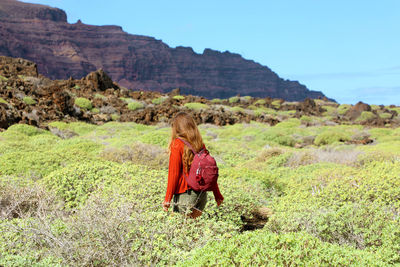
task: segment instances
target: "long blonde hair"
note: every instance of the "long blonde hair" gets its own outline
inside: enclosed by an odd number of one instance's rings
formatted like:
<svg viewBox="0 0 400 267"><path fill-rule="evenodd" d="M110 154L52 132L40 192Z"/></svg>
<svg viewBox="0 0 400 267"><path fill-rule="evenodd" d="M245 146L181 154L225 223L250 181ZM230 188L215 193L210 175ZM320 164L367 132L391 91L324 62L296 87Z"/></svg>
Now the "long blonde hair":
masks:
<svg viewBox="0 0 400 267"><path fill-rule="evenodd" d="M195 151L200 151L204 146L203 140L196 124L193 118L188 114L184 112L179 112L175 117L172 122L172 128L171 141L169 146L170 150L173 143L176 138L182 139L190 143ZM188 173L194 157L193 153L188 146L185 145L182 159L184 170Z"/></svg>

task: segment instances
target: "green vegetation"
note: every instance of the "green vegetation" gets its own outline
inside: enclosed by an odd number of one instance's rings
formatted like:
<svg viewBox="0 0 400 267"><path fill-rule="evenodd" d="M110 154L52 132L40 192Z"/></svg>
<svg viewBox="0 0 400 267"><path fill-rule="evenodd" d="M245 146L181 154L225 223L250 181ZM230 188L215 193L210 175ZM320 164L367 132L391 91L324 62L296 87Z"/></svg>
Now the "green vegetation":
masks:
<svg viewBox="0 0 400 267"><path fill-rule="evenodd" d="M266 104L266 100L262 99L257 100L254 104L257 105L265 105Z"/></svg>
<svg viewBox="0 0 400 267"><path fill-rule="evenodd" d="M207 109L209 108L209 106L205 104L201 103L197 103L193 102L194 103L188 103L184 104L184 106L190 109L196 110Z"/></svg>
<svg viewBox="0 0 400 267"><path fill-rule="evenodd" d="M97 108L93 108L92 110L91 108L91 112L95 114L101 113L99 112L101 111Z"/></svg>
<svg viewBox="0 0 400 267"><path fill-rule="evenodd" d="M79 85L75 85L74 88L74 89L79 90L81 87Z"/></svg>
<svg viewBox="0 0 400 267"><path fill-rule="evenodd" d="M341 104L337 109L338 114L343 115L351 108L351 105L347 104Z"/></svg>
<svg viewBox="0 0 400 267"><path fill-rule="evenodd" d="M379 107L381 106L372 104L371 106L370 104L371 109L374 110L378 110L381 108Z"/></svg>
<svg viewBox="0 0 400 267"><path fill-rule="evenodd" d="M238 112L244 113L245 111L245 109L241 107L237 106L230 108L231 111L235 113L240 113Z"/></svg>
<svg viewBox="0 0 400 267"><path fill-rule="evenodd" d="M8 104L7 101L0 97L0 103Z"/></svg>
<svg viewBox="0 0 400 267"><path fill-rule="evenodd" d="M336 114L337 110L335 107L331 106L330 106L325 105L321 107L327 111L322 114L324 116L334 116Z"/></svg>
<svg viewBox="0 0 400 267"><path fill-rule="evenodd" d="M37 103L33 98L29 96L26 96L23 98L23 102L28 105L33 105Z"/></svg>
<svg viewBox="0 0 400 267"><path fill-rule="evenodd" d="M350 136L344 132L332 130L333 131L326 131L316 136L316 138L314 142L317 145L324 145L333 144L337 142L343 142L348 141L350 140Z"/></svg>
<svg viewBox="0 0 400 267"><path fill-rule="evenodd" d="M400 128L371 128L357 125L315 126L305 127L304 123L316 125L317 117L303 116L282 121L274 126L253 122L221 127L206 124L199 127L208 150L216 158L219 168L219 184L225 202L217 208L212 193L208 193L208 203L203 215L195 220L176 214L163 212L161 205L165 195L168 172L170 129L162 124L151 126L133 123L109 122L102 125L94 125L81 122L50 122L48 131L19 123L0 133L0 233L0 266L141 266L145 265L214 266L387 266L400 264L400 203L398 199L400 195ZM253 231L243 231L247 227L242 218L258 219L253 215L255 210L266 207L270 210L264 228ZM348 145L345 141L360 140L367 136L377 142L370 145ZM75 133L67 138L61 138L59 133ZM257 111L260 106L252 106L251 110Z"/></svg>
<svg viewBox="0 0 400 267"><path fill-rule="evenodd" d="M239 102L240 98L241 97L235 96L233 97L231 97L228 99L229 103L235 103Z"/></svg>
<svg viewBox="0 0 400 267"><path fill-rule="evenodd" d="M252 97L250 96L243 96L245 97L241 97L246 101L248 101L252 100Z"/></svg>
<svg viewBox="0 0 400 267"><path fill-rule="evenodd" d="M112 114L111 117L113 121L118 121L120 119L120 115L118 114Z"/></svg>
<svg viewBox="0 0 400 267"><path fill-rule="evenodd" d="M75 99L75 105L83 109L87 110L91 110L92 108L92 102L88 99L80 97Z"/></svg>
<svg viewBox="0 0 400 267"><path fill-rule="evenodd" d="M271 105L275 108L279 109L281 105L281 100L275 100L273 101L272 101Z"/></svg>
<svg viewBox="0 0 400 267"><path fill-rule="evenodd" d="M377 116L371 112L367 111L363 111L365 112L362 112L360 116L356 119L356 122L361 122L370 120L375 118Z"/></svg>
<svg viewBox="0 0 400 267"><path fill-rule="evenodd" d="M144 107L143 103L135 101L133 101L128 104L128 109L129 109L133 111L135 110L144 108Z"/></svg>
<svg viewBox="0 0 400 267"><path fill-rule="evenodd" d="M167 99L163 97L159 97L154 99L153 98L152 103L158 105L162 103Z"/></svg>
<svg viewBox="0 0 400 267"><path fill-rule="evenodd" d="M180 95L173 96L173 99L180 100L184 100L185 98L185 97L181 95Z"/></svg>
<svg viewBox="0 0 400 267"><path fill-rule="evenodd" d="M215 104L219 104L223 101L221 99L217 98L214 99L213 100L212 98L211 103Z"/></svg>
<svg viewBox="0 0 400 267"><path fill-rule="evenodd" d="M393 116L392 115L391 113L380 113L379 116L380 118L385 119L389 119Z"/></svg>
<svg viewBox="0 0 400 267"><path fill-rule="evenodd" d="M5 77L0 75L0 81L8 81L8 78Z"/></svg>
<svg viewBox="0 0 400 267"><path fill-rule="evenodd" d="M94 97L96 99L101 99L105 100L107 98L103 95L98 93L96 93Z"/></svg>

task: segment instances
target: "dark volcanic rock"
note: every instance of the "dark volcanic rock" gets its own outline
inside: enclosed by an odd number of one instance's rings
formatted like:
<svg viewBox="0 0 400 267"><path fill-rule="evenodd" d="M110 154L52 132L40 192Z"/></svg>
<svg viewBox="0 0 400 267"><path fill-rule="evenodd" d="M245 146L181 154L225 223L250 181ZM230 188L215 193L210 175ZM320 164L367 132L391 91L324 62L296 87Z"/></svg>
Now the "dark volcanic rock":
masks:
<svg viewBox="0 0 400 267"><path fill-rule="evenodd" d="M114 83L112 79L101 69L99 70L91 73L86 76L85 80L87 81L87 85L92 87L97 90L104 91L107 89L112 88L117 88L117 85L114 85Z"/></svg>
<svg viewBox="0 0 400 267"><path fill-rule="evenodd" d="M351 119L352 120L354 120L360 116L363 111L371 111L371 107L367 104L360 101L355 105L350 108L346 113L345 115Z"/></svg>
<svg viewBox="0 0 400 267"><path fill-rule="evenodd" d="M239 94L263 97L281 98L291 101L324 97L321 92L311 91L296 81L291 81L282 79L267 67L243 58L239 55L228 52L219 52L207 49L201 54L197 54L190 48L179 47L171 48L161 41L150 37L127 34L119 26L92 26L81 23L69 24L64 11L46 6L23 3L12 0L2 0L0 4L0 55L25 58L37 62L39 73L54 79L82 78L91 72L101 68L110 74L111 78L127 88L168 92L176 88L180 88L182 93L187 94L199 95L210 98L218 97L225 98Z"/></svg>

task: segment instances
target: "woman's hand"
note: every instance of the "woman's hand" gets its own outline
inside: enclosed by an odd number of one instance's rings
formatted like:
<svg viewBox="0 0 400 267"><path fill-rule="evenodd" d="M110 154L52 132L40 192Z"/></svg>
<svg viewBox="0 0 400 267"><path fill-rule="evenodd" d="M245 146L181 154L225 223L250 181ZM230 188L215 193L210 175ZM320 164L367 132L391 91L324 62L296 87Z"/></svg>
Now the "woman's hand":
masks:
<svg viewBox="0 0 400 267"><path fill-rule="evenodd" d="M170 207L170 203L169 202L165 202L165 200L162 205L163 206L163 210L167 212L169 207Z"/></svg>
<svg viewBox="0 0 400 267"><path fill-rule="evenodd" d="M223 199L217 199L216 202L217 202L217 206L219 206L223 203Z"/></svg>

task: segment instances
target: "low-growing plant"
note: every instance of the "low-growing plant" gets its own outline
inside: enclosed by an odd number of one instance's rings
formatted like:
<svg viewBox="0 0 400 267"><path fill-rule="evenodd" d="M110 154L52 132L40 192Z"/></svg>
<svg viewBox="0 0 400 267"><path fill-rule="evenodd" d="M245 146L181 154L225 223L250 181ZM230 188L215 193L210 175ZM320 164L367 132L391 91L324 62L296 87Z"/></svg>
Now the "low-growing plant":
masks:
<svg viewBox="0 0 400 267"><path fill-rule="evenodd" d="M128 109L129 109L133 111L135 110L144 108L144 107L143 103L135 101L133 101L128 104Z"/></svg>
<svg viewBox="0 0 400 267"><path fill-rule="evenodd" d="M392 115L391 113L380 113L379 116L380 118L385 119L389 119L393 116Z"/></svg>
<svg viewBox="0 0 400 267"><path fill-rule="evenodd" d="M337 109L338 114L343 115L351 108L351 105L347 104L341 104Z"/></svg>
<svg viewBox="0 0 400 267"><path fill-rule="evenodd" d="M166 99L165 97L159 97L152 100L153 105L154 104L158 105L164 102Z"/></svg>
<svg viewBox="0 0 400 267"><path fill-rule="evenodd" d="M88 99L81 97L77 98L76 97L74 104L75 102L75 105L83 109L87 110L91 110L92 108L92 102Z"/></svg>
<svg viewBox="0 0 400 267"><path fill-rule="evenodd" d="M8 78L0 75L0 80L3 81L8 81Z"/></svg>
<svg viewBox="0 0 400 267"><path fill-rule="evenodd" d="M376 118L376 115L369 111L363 111L360 116L356 119L356 122L362 122L370 120Z"/></svg>
<svg viewBox="0 0 400 267"><path fill-rule="evenodd" d="M25 96L24 98L23 96L23 102L28 105L33 105L37 103L33 98L29 96Z"/></svg>
<svg viewBox="0 0 400 267"><path fill-rule="evenodd" d="M114 121L118 121L120 119L120 115L118 114L111 114L111 119Z"/></svg>
<svg viewBox="0 0 400 267"><path fill-rule="evenodd" d="M250 96L243 96L242 99L246 100L244 101L248 101L252 100L252 97Z"/></svg>
<svg viewBox="0 0 400 267"><path fill-rule="evenodd" d="M97 108L93 108L92 110L91 108L91 112L95 114L101 113L99 112L101 111Z"/></svg>
<svg viewBox="0 0 400 267"><path fill-rule="evenodd" d="M198 110L207 109L210 107L207 105L202 103L192 102L191 103L187 103L183 105L188 108L194 110Z"/></svg>
<svg viewBox="0 0 400 267"><path fill-rule="evenodd" d="M8 102L4 100L4 99L0 97L0 103L8 104Z"/></svg>
<svg viewBox="0 0 400 267"><path fill-rule="evenodd" d="M229 236L222 241L212 241L204 247L194 251L189 259L178 263L178 266L253 266L295 266L299 265L312 266L326 266L330 265L341 266L355 266L362 265L366 266L381 265L387 265L382 259L378 259L374 254L366 251L360 251L350 247L334 245L323 242L305 232L277 234L260 230L259 231L247 232L241 235Z"/></svg>
<svg viewBox="0 0 400 267"><path fill-rule="evenodd" d="M281 106L281 100L275 100L274 101L273 100L271 104L274 108L279 109Z"/></svg>
<svg viewBox="0 0 400 267"><path fill-rule="evenodd" d="M216 104L218 104L222 102L222 100L218 98L215 98L211 100L211 103Z"/></svg>
<svg viewBox="0 0 400 267"><path fill-rule="evenodd" d="M229 103L235 103L239 102L240 98L241 97L235 96L233 97L231 97L228 99Z"/></svg>
<svg viewBox="0 0 400 267"><path fill-rule="evenodd" d="M94 97L96 99L101 99L105 100L107 98L103 95L98 93L96 93Z"/></svg>
<svg viewBox="0 0 400 267"><path fill-rule="evenodd" d="M173 96L173 99L180 100L184 100L185 98L185 97L181 95L180 95Z"/></svg>
<svg viewBox="0 0 400 267"><path fill-rule="evenodd" d="M253 104L258 105L265 105L266 104L266 100L264 99L260 99L258 100Z"/></svg>
<svg viewBox="0 0 400 267"><path fill-rule="evenodd" d="M335 130L331 131L327 131L320 133L322 134L317 135L315 140L314 143L319 146L321 145L325 145L332 144L338 142L345 142L350 140L350 138L349 134L340 131L336 131Z"/></svg>
<svg viewBox="0 0 400 267"><path fill-rule="evenodd" d="M235 113L240 113L238 112L244 113L245 111L245 109L241 107L237 106L230 108L231 111Z"/></svg>
<svg viewBox="0 0 400 267"><path fill-rule="evenodd" d="M370 106L372 110L379 110L380 108L380 106L379 105L371 104Z"/></svg>
<svg viewBox="0 0 400 267"><path fill-rule="evenodd" d="M310 116L304 115L300 118L300 121L303 123L311 123L313 120Z"/></svg>
<svg viewBox="0 0 400 267"><path fill-rule="evenodd" d="M332 106L325 105L321 107L326 110L322 115L325 116L335 116L337 112L337 108L336 108Z"/></svg>

